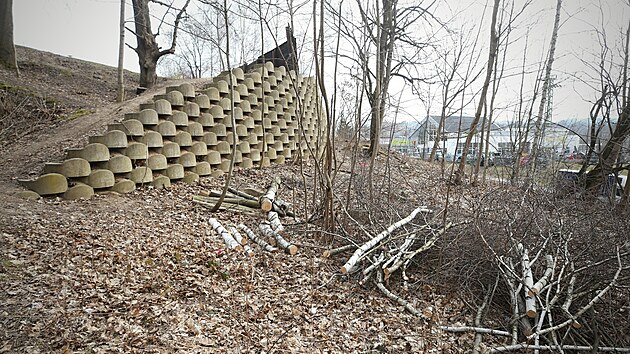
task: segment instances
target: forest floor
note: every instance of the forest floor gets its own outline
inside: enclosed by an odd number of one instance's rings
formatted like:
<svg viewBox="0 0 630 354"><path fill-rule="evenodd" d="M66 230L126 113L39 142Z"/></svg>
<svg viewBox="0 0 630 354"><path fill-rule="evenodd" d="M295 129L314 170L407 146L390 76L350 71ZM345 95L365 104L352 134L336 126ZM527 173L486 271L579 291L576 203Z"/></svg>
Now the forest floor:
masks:
<svg viewBox="0 0 630 354"><path fill-rule="evenodd" d="M423 204L435 211L425 222L441 221L448 201L449 219L463 223L473 217L478 198L511 188L505 185L451 186L442 175L439 166L393 154L378 156L374 186L380 195L370 198L367 194L368 158L358 156L348 207L336 209L338 223L334 232L323 233L317 218L307 223L304 216L318 215L320 195L313 161L275 165L266 169L236 170L231 185L236 188L264 188L275 175L284 181L279 196L291 203L298 218L283 218L289 239L300 248L294 257L280 252L268 253L255 246L252 258L241 252L227 251L222 240L207 223L210 216L226 223L244 222L254 230L263 217L225 212L214 214L191 199L206 190L222 188L224 178L204 178L197 184L174 184L170 189L141 188L127 195L98 195L89 200L65 201L56 199L22 200L14 195L21 189L16 180L40 174L45 161L60 161L66 148L85 145L87 138L160 92L170 82L163 82L151 91L120 104L113 103L115 83L113 69L23 48L19 50L22 78L0 69L0 81L6 87L26 87L38 99L54 100L57 111L45 120L38 119L37 128L22 132L6 121L0 159L0 353L132 353L214 353L269 352L325 353L408 352L463 353L471 350L474 334L453 334L440 329L440 325L471 325L480 299L455 280L469 276L465 273L454 275L447 251L463 233L463 228L454 228L449 235L451 241L439 243L407 269L407 280L397 276L386 282L387 287L421 311L421 316L413 315L385 296L371 281L360 287L358 274L343 275L338 271L351 254L343 253L330 258L322 257L323 250L353 241L365 240L365 232L375 235ZM352 147L338 146L335 194L345 201L347 195ZM68 119L76 111L89 113ZM134 78L127 85L131 93L135 84ZM484 324L489 327L501 325L491 321ZM50 73L67 70L67 76Z"/></svg>

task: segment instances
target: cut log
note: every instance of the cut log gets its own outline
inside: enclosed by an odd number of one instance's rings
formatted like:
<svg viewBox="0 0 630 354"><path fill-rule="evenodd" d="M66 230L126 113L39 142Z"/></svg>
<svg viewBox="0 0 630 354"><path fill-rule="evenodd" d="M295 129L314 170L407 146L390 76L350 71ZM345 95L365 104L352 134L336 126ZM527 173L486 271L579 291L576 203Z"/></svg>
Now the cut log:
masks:
<svg viewBox="0 0 630 354"><path fill-rule="evenodd" d="M265 194L261 198L261 209L266 212L272 211L274 202L277 193L281 184L281 180L280 177L275 177L270 184Z"/></svg>
<svg viewBox="0 0 630 354"><path fill-rule="evenodd" d="M268 219L272 228L275 233L281 234L283 233L285 229L280 220L277 212L273 211L269 211L268 214Z"/></svg>
<svg viewBox="0 0 630 354"><path fill-rule="evenodd" d="M241 223L237 227L241 230L246 234L248 238L257 244L266 251L270 252L274 252L278 249L272 246L264 240L260 238L250 229L245 225Z"/></svg>
<svg viewBox="0 0 630 354"><path fill-rule="evenodd" d="M214 231L218 233L223 239L225 244L231 249L236 249L241 251L242 247L234 238L221 224L218 220L214 218L210 218L208 221L211 226L213 227Z"/></svg>
<svg viewBox="0 0 630 354"><path fill-rule="evenodd" d="M242 245L245 252L249 257L253 257L254 253L251 249L246 243L247 243L246 239L242 237L242 236L239 232L234 226L230 226L229 228L236 241Z"/></svg>
<svg viewBox="0 0 630 354"><path fill-rule="evenodd" d="M360 247L356 250L349 260L342 266L341 271L343 274L350 272L361 260L366 252L378 244L395 230L406 224L410 222L415 218L417 214L421 212L429 213L432 211L424 207L419 207L414 210L410 215L403 219L391 225L384 231L365 243Z"/></svg>
<svg viewBox="0 0 630 354"><path fill-rule="evenodd" d="M535 296L529 296L530 292L533 287L533 276L528 255L528 251L524 248L522 244L518 244L517 248L522 254L521 259L521 263L523 278L525 305L526 315L530 318L535 318L537 314L536 300Z"/></svg>
<svg viewBox="0 0 630 354"><path fill-rule="evenodd" d="M550 255L546 255L546 269L544 274L531 288L528 292L528 296L532 297L536 295L546 286L551 275L554 267L554 258Z"/></svg>
<svg viewBox="0 0 630 354"><path fill-rule="evenodd" d="M260 223L259 227L262 233L266 236L270 238L275 238L279 247L285 250L285 252L291 255L295 255L297 253L298 247L290 243L285 239L278 233L274 231L270 225L266 223Z"/></svg>
<svg viewBox="0 0 630 354"><path fill-rule="evenodd" d="M237 189L230 187L228 187L228 191L235 195L249 200L253 200L258 201L258 197L250 194L246 192L237 190Z"/></svg>
<svg viewBox="0 0 630 354"><path fill-rule="evenodd" d="M325 258L329 258L339 253L347 251L356 249L357 247L356 245L350 244L333 249L325 250L322 255Z"/></svg>

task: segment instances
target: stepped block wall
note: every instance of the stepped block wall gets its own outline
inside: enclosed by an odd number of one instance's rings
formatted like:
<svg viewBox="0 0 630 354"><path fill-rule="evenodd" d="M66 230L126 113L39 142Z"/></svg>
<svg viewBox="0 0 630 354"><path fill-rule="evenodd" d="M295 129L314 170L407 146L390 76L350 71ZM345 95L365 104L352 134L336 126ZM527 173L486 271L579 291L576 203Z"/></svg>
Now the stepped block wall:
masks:
<svg viewBox="0 0 630 354"><path fill-rule="evenodd" d="M317 144L326 128L316 91L314 78L300 75L268 62L245 73L239 68L220 74L206 87L199 92L189 83L168 87L164 94L156 95L152 101L141 105L137 112L125 114L120 121L109 125L103 134L89 138L89 143L82 148L67 150L65 161L46 164L42 175L32 180L20 180L21 184L31 190L27 194L32 199L33 192L40 196L61 196L66 199L90 198L94 193L105 191L129 193L139 185L147 184L159 187L167 187L178 181L192 183L205 176L219 176L228 171L232 149L236 149L234 162L237 167L248 168L281 164L299 155L308 157L324 144ZM238 136L238 142L234 143L233 132ZM229 85L231 74L233 86Z"/></svg>

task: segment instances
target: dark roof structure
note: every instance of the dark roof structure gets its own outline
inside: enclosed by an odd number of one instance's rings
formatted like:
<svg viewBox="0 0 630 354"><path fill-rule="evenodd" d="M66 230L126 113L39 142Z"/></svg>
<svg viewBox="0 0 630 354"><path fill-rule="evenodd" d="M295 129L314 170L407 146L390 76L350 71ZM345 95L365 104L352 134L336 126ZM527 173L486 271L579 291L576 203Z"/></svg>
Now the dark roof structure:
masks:
<svg viewBox="0 0 630 354"><path fill-rule="evenodd" d="M297 73L299 72L298 67L296 47L296 41L291 26L286 26L286 41L275 48L262 55L254 61L248 64L243 65L241 68L246 72L253 68L256 64L263 64L267 62L272 62L275 67L284 66L288 71L293 70Z"/></svg>

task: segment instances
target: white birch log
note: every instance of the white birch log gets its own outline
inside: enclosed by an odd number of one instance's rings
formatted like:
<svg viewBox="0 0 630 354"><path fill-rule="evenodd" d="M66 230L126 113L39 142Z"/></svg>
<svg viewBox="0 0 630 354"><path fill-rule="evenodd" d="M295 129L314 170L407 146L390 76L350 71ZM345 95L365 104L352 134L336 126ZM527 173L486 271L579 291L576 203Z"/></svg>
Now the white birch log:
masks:
<svg viewBox="0 0 630 354"><path fill-rule="evenodd" d="M504 336L511 336L511 333L505 331L487 328L478 327L470 326L457 326L459 327L451 326L440 326L440 330L441 329L448 332L458 333L471 332L478 333L495 335Z"/></svg>
<svg viewBox="0 0 630 354"><path fill-rule="evenodd" d="M531 288L528 292L529 296L533 297L539 293L547 284L550 276L551 276L554 266L554 258L550 255L546 255L546 269L544 274Z"/></svg>
<svg viewBox="0 0 630 354"><path fill-rule="evenodd" d="M395 262L399 260L407 251L411 246L415 240L415 238L416 234L414 233L407 237L405 241L400 247L395 255L390 258L383 263L382 268L385 269L390 265Z"/></svg>
<svg viewBox="0 0 630 354"><path fill-rule="evenodd" d="M266 212L273 210L273 204L276 197L277 192L281 184L281 180L279 177L275 177L268 188L265 194L261 198L261 209Z"/></svg>
<svg viewBox="0 0 630 354"><path fill-rule="evenodd" d="M215 231L223 238L224 242L230 249L234 249L241 250L242 247L234 238L221 224L218 220L214 218L210 218L208 221Z"/></svg>
<svg viewBox="0 0 630 354"><path fill-rule="evenodd" d="M596 349L599 352L609 352L626 353L630 353L630 348L618 347L609 347L597 346L599 347L572 345L538 345L538 346L525 343L520 344L496 347L490 350L489 353L494 353L515 351L520 350L526 349L545 350L556 352L567 350L580 351L592 351Z"/></svg>
<svg viewBox="0 0 630 354"><path fill-rule="evenodd" d="M410 215L403 219L391 225L384 231L365 243L360 247L356 250L349 260L342 266L341 271L343 273L347 273L351 271L361 260L364 254L369 250L378 244L395 230L406 224L410 222L415 218L418 213L423 212L428 213L432 211L424 207L419 207L414 210Z"/></svg>
<svg viewBox="0 0 630 354"><path fill-rule="evenodd" d="M327 258L329 258L339 253L347 251L356 249L357 247L356 245L350 244L348 245L342 246L337 248L326 250L323 252L322 257Z"/></svg>
<svg viewBox="0 0 630 354"><path fill-rule="evenodd" d="M283 233L285 229L280 220L279 217L278 213L274 211L269 211L268 214L268 219L272 228L274 232L281 234Z"/></svg>
<svg viewBox="0 0 630 354"><path fill-rule="evenodd" d="M281 235L274 231L270 225L266 223L261 223L259 226L260 230L265 236L269 238L273 238L277 241L277 245L281 248L285 250L285 252L291 255L295 255L298 249L297 246L293 245L286 240Z"/></svg>
<svg viewBox="0 0 630 354"><path fill-rule="evenodd" d="M521 243L519 243L517 247L520 252L522 253L521 258L521 263L523 278L525 305L526 315L530 318L535 318L537 313L536 300L535 296L530 296L529 294L533 286L533 276L530 265L527 248L526 250Z"/></svg>
<svg viewBox="0 0 630 354"><path fill-rule="evenodd" d="M251 258L254 254L253 250L247 245L247 242L245 238L243 238L239 231L233 226L229 227L231 233L234 237L237 242L242 245L245 252Z"/></svg>
<svg viewBox="0 0 630 354"><path fill-rule="evenodd" d="M266 251L269 252L273 252L277 250L278 249L272 246L264 240L260 238L250 229L245 225L241 223L237 227L244 232L250 240L257 244Z"/></svg>

